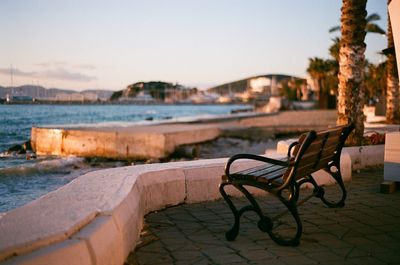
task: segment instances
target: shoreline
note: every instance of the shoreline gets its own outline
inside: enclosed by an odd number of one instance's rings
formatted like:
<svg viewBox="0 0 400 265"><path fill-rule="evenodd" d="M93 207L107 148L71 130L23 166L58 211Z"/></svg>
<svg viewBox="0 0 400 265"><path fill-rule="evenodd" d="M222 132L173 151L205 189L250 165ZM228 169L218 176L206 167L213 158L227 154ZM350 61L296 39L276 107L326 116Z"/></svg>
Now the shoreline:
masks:
<svg viewBox="0 0 400 265"><path fill-rule="evenodd" d="M191 102L193 103L183 102L173 102L169 103L165 102L138 102L124 101L120 102L116 101L94 101L96 102L86 101L81 102L79 101L70 101L72 102L64 101L39 101L17 102L5 102L7 101L1 102L0 100L0 105L140 105L179 105L177 106L185 105L183 106L190 105L231 105L254 106L250 103L236 102L218 103L220 102L205 102L199 103Z"/></svg>

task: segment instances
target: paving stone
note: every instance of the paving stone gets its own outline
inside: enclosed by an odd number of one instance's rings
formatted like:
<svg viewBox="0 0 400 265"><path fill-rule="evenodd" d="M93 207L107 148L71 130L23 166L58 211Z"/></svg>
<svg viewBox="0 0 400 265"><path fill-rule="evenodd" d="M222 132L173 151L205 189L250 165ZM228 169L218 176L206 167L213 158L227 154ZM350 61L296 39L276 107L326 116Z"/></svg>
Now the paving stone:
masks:
<svg viewBox="0 0 400 265"><path fill-rule="evenodd" d="M320 227L322 228L320 229L322 230L326 233L328 233L332 235L337 238L342 238L347 234L348 234L350 230L349 227L339 224L330 224L332 225Z"/></svg>
<svg viewBox="0 0 400 265"><path fill-rule="evenodd" d="M381 244L384 243L395 243L400 241L396 239L393 236L393 234L380 234L376 235L368 235L365 237L373 241L378 242Z"/></svg>
<svg viewBox="0 0 400 265"><path fill-rule="evenodd" d="M257 249L255 250L251 249L249 250L243 251L239 251L239 253L238 254L248 260L256 261L257 260L266 260L275 259L276 257L277 256L264 249Z"/></svg>
<svg viewBox="0 0 400 265"><path fill-rule="evenodd" d="M328 248L332 253L342 256L344 258L351 252L353 248L346 247L344 248Z"/></svg>
<svg viewBox="0 0 400 265"><path fill-rule="evenodd" d="M375 229L381 232L390 234L394 234L400 232L400 223L394 224L394 225L392 223L388 224L379 226L376 226Z"/></svg>
<svg viewBox="0 0 400 265"><path fill-rule="evenodd" d="M283 261L278 259L269 259L265 260L258 260L249 262L248 264L255 265L266 265L264 264L273 265L286 265L288 264Z"/></svg>
<svg viewBox="0 0 400 265"><path fill-rule="evenodd" d="M331 252L326 249L325 251L320 251L308 252L304 254L304 255L313 260L319 263L331 262L335 261L339 264L340 262L338 261L344 261L344 257L335 253Z"/></svg>
<svg viewBox="0 0 400 265"><path fill-rule="evenodd" d="M159 241L155 241L157 242L153 242L145 246L139 248L134 252L139 253L147 253L154 254L163 253L167 253L167 251L164 247L163 243Z"/></svg>
<svg viewBox="0 0 400 265"><path fill-rule="evenodd" d="M354 258L363 257L367 257L371 256L371 253L368 252L364 250L359 249L354 247L355 248L353 248L346 254L346 258Z"/></svg>
<svg viewBox="0 0 400 265"><path fill-rule="evenodd" d="M400 248L400 240L398 241L397 241L393 243L383 243L381 244L382 246L388 248L386 249L391 250L397 253L399 252Z"/></svg>
<svg viewBox="0 0 400 265"><path fill-rule="evenodd" d="M173 259L172 258L168 253L157 255L156 255L153 253L141 253L140 255L136 256L137 263L140 264L171 264L173 263Z"/></svg>
<svg viewBox="0 0 400 265"><path fill-rule="evenodd" d="M383 262L392 264L396 263L400 263L400 254L397 250L397 252L391 251L385 251L387 252L383 252L374 254L374 257L379 260Z"/></svg>
<svg viewBox="0 0 400 265"><path fill-rule="evenodd" d="M343 240L354 246L373 246L373 247L377 245L376 242L372 241L365 237L347 237Z"/></svg>
<svg viewBox="0 0 400 265"><path fill-rule="evenodd" d="M192 263L190 264L195 265L208 265L212 264L210 260L206 257L203 258L197 261L195 261ZM186 265L184 264L186 263L182 264L182 265Z"/></svg>
<svg viewBox="0 0 400 265"><path fill-rule="evenodd" d="M242 238L244 239L229 242L229 247L236 250L240 252L243 252L251 250L264 250L266 249L266 245L258 245L254 240L246 238Z"/></svg>
<svg viewBox="0 0 400 265"><path fill-rule="evenodd" d="M380 231L379 231L378 227L373 227L368 225L360 224L362 223L357 223L357 221L355 221L351 227L351 229L354 233L355 232L361 236L366 236L374 234L379 234L382 232ZM347 236L349 236L348 234Z"/></svg>
<svg viewBox="0 0 400 265"><path fill-rule="evenodd" d="M200 261L202 259L204 259L204 256L201 251L192 251L184 250L180 249L182 250L177 250L172 252L171 255L175 261L180 262L186 261L186 264L189 263Z"/></svg>
<svg viewBox="0 0 400 265"><path fill-rule="evenodd" d="M328 248L318 243L317 240L310 241L309 239L305 237L306 238L302 238L302 240L299 246L298 245L298 249L302 254L313 252L324 252L328 250Z"/></svg>
<svg viewBox="0 0 400 265"><path fill-rule="evenodd" d="M320 263L320 264L327 265L339 265L337 264L344 265L356 265L352 262L348 261L343 261L343 260L339 262L335 261L325 261ZM357 265L359 265L358 263Z"/></svg>
<svg viewBox="0 0 400 265"><path fill-rule="evenodd" d="M207 256L211 261L212 263L210 264L231 264L235 263L242 264L246 264L248 261L245 259L237 255L227 254L223 254L223 255L216 253L214 254L208 254Z"/></svg>
<svg viewBox="0 0 400 265"><path fill-rule="evenodd" d="M279 257L279 261L280 260L287 264L305 265L318 264L318 262L306 256L302 255L297 255L299 256L283 256Z"/></svg>
<svg viewBox="0 0 400 265"><path fill-rule="evenodd" d="M387 263L382 262L379 260L373 257L356 257L358 258L353 258L348 260L354 264L371 265L383 265Z"/></svg>
<svg viewBox="0 0 400 265"><path fill-rule="evenodd" d="M396 238L399 242L400 240L400 231L392 231L389 233L391 237Z"/></svg>

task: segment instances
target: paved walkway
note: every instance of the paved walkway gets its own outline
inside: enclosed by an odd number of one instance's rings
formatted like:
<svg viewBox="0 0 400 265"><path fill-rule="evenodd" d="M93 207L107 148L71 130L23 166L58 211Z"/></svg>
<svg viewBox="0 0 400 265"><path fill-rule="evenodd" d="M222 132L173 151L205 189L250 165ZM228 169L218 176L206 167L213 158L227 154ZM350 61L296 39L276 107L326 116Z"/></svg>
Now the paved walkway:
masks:
<svg viewBox="0 0 400 265"><path fill-rule="evenodd" d="M358 173L354 173L352 182L347 184L349 194L345 207L340 209L330 209L324 206L318 199L314 198L304 204L299 210L304 226L301 244L297 247L285 247L275 244L268 235L259 231L256 225L257 217L250 213L246 213L242 218L241 230L236 240L232 242L225 240L224 234L229 228L232 221L232 215L226 204L222 200L211 202L173 207L146 216L146 227L141 238L142 244L128 257L127 264L297 264L360 264L364 265L373 264L400 264L400 191L393 194L385 194L379 193L379 186L382 180L383 169L367 169ZM262 201L270 200L272 196L265 196ZM333 187L329 187L329 192L333 193Z"/></svg>

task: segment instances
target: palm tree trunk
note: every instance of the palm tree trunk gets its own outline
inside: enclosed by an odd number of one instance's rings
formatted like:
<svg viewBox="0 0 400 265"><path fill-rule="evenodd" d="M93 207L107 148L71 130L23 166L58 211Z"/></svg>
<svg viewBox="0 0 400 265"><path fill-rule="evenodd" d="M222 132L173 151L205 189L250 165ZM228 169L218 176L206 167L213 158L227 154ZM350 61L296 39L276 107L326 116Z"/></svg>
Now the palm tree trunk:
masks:
<svg viewBox="0 0 400 265"><path fill-rule="evenodd" d="M366 25L366 0L343 0L341 20L341 32L342 36L340 44L339 59L339 71L338 80L339 78L337 109L338 111L337 124L355 123L355 131L350 137L350 141L356 144L361 144L363 138L364 128L364 117L363 110L364 100L363 77L363 70L365 58L364 54L366 47L364 41L366 33L365 29Z"/></svg>
<svg viewBox="0 0 400 265"><path fill-rule="evenodd" d="M397 69L396 58L395 54L388 54L387 63L387 85L386 108L386 119L387 123L400 123L399 88L399 81ZM389 14L388 15L388 29L387 33L388 39L388 47L394 47L394 43L391 24ZM388 5L390 4L391 0L388 0Z"/></svg>

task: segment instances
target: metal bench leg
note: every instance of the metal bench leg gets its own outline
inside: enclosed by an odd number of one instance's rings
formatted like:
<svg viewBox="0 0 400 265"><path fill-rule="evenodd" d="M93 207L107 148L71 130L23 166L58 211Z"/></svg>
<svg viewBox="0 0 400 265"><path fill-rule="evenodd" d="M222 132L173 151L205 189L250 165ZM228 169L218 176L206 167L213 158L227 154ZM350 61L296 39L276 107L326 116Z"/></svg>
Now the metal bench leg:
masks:
<svg viewBox="0 0 400 265"><path fill-rule="evenodd" d="M248 190L241 185L235 185L229 182L220 183L219 189L222 196L228 204L234 216L234 223L232 227L225 235L228 241L233 241L237 236L239 232L240 222L240 218L243 213L247 211L255 211L259 215L260 219L258 222L258 227L262 232L267 232L273 241L280 245L287 246L297 246L300 242L302 231L302 224L297 210L298 188L294 188L292 192L293 196L288 200L274 193L271 193L272 196L277 196L286 207L288 210L282 214L274 218L270 218L262 213L261 209L255 199ZM280 236L274 229L279 227L279 225L275 226L273 222L281 217L288 212L290 212L295 222L295 229L294 236L288 237L290 238ZM251 205L247 205L238 210L226 192L224 187L228 185L232 185L243 193L249 201Z"/></svg>
<svg viewBox="0 0 400 265"><path fill-rule="evenodd" d="M273 241L280 245L287 246L298 246L300 242L300 240L302 233L302 224L297 211L297 208L292 205L287 205L287 207L290 212L295 220L296 224L296 232L293 238L285 238L276 233L274 233L274 229L270 230L268 233Z"/></svg>
<svg viewBox="0 0 400 265"><path fill-rule="evenodd" d="M322 192L321 196L317 196L321 199L324 204L331 208L335 208L344 207L347 194L340 170L340 168L335 166L336 170L338 171L333 172L331 168L325 169L324 170L332 176L338 184L341 191L341 196L338 200L332 201L326 200L324 192ZM322 186L321 189L323 190Z"/></svg>
<svg viewBox="0 0 400 265"><path fill-rule="evenodd" d="M307 177L303 179L298 183L299 187L306 183L310 183L312 184L314 189L313 193L313 197L314 196L318 198L323 198L323 197L325 193L324 188L318 185L314 178L313 179L312 175L308 175Z"/></svg>
<svg viewBox="0 0 400 265"><path fill-rule="evenodd" d="M273 226L272 220L268 216L264 215L259 205L251 193L246 189L242 186L241 185L237 187L246 197L248 199L252 206L252 210L253 210L257 213L260 218L260 219L257 224L259 229L264 232L267 232L271 230Z"/></svg>
<svg viewBox="0 0 400 265"><path fill-rule="evenodd" d="M299 245L302 232L303 228L302 227L302 223L297 210L297 198L298 198L297 194L292 198L288 200L284 198L278 194L278 197L280 200L286 207L291 214L295 222L295 227L296 225L294 236L290 237L284 237L280 235L275 230L280 226L274 224L273 228L267 232L273 241L280 245L287 246L295 246ZM275 221L282 217L287 211L271 219ZM299 191L293 191L296 193Z"/></svg>
<svg viewBox="0 0 400 265"><path fill-rule="evenodd" d="M239 231L240 223L240 218L243 213L247 211L255 211L259 215L260 219L258 223L258 226L261 231L268 232L272 227L272 223L271 219L263 214L257 202L248 190L241 185L234 185L230 182L226 182L219 185L220 192L223 197L228 204L234 216L234 223L231 229L226 233L226 237L228 241L233 241L237 236ZM245 206L238 210L237 209L230 198L227 194L224 189L226 185L232 185L242 192L250 202L250 205Z"/></svg>
<svg viewBox="0 0 400 265"><path fill-rule="evenodd" d="M225 182L220 184L219 189L220 192L225 201L226 201L234 216L234 223L231 229L227 232L226 232L225 236L228 241L233 241L237 236L239 231L240 221L240 215L243 213L239 213L239 212L233 203L229 196L225 191L225 189L224 189L226 185L232 185L234 184L227 182Z"/></svg>

